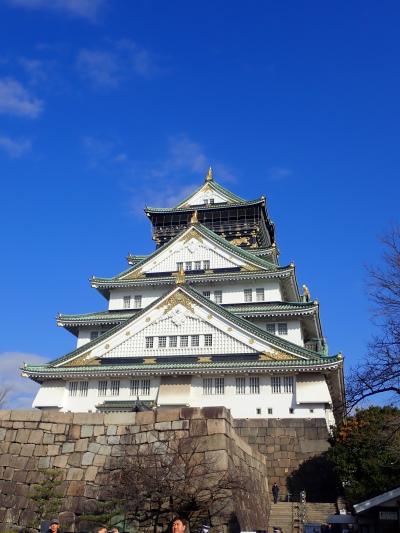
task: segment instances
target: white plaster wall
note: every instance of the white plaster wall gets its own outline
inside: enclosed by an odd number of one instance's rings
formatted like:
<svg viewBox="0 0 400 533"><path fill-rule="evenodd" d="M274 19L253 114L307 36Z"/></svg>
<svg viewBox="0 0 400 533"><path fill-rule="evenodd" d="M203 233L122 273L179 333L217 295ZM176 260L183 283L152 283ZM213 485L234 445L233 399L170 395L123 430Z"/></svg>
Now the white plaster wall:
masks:
<svg viewBox="0 0 400 533"><path fill-rule="evenodd" d="M194 195L187 203L189 205L202 205L205 199L209 200L210 199L214 199L215 204L219 203L223 203L227 202L227 198L221 194L213 190L201 190Z"/></svg>
<svg viewBox="0 0 400 533"><path fill-rule="evenodd" d="M304 342L302 333L301 322L298 320L276 319L274 320L262 318L249 318L246 320L249 320L260 328L266 330L267 323L275 323L276 327L276 336L300 346L304 347ZM278 335L278 323L287 323L288 335Z"/></svg>
<svg viewBox="0 0 400 533"><path fill-rule="evenodd" d="M296 403L296 387L294 381L294 393L287 393L273 394L271 387L271 376L260 374L260 394L250 394L250 376L246 376L246 394L236 394L236 376L225 376L225 393L221 395L215 394L203 395L203 377L208 378L223 377L220 375L204 374L204 376L193 376L190 394L185 403L191 407L224 406L231 410L232 416L236 418L326 418L328 426L334 423L331 409L325 409L325 403L319 402L317 396L315 403L301 406ZM62 411L83 412L96 411L96 405L100 404L107 400L132 400L137 398L130 395L130 378L120 378L120 396L111 396L109 386L107 396L98 396L98 379L90 380L87 397L70 397L68 382L62 388L58 387L57 400L54 395L54 387L50 382L44 383L34 402L32 407L48 407L53 405L49 398L54 399L54 406L62 399ZM142 400L157 400L160 377L151 377L150 395L138 396ZM167 399L170 404L177 404L182 403L182 396L176 398L172 396ZM268 414L268 408L272 408L272 414ZM261 414L257 414L257 408L261 409ZM289 412L290 407L294 409L293 413ZM237 377L244 377L242 374ZM142 379L136 377L132 379ZM108 380L110 386L110 378Z"/></svg>
<svg viewBox="0 0 400 533"><path fill-rule="evenodd" d="M57 408L65 405L66 399L66 394L65 385L63 381L58 380L56 381L46 381L42 384L35 397L32 404L32 408L52 407Z"/></svg>
<svg viewBox="0 0 400 533"><path fill-rule="evenodd" d="M254 303L256 303L256 288L264 288L264 302L283 301L279 280L262 280L255 282L250 280L239 283L232 282L205 284L201 283L190 285L202 294L205 291L211 291L211 300L214 300L214 292L222 289L222 303L226 304L245 303L244 289L253 289L252 297ZM122 289L118 288L110 291L109 310L120 310L124 309L123 300L123 296L131 296L131 306L133 309L134 303L134 295L142 295L142 307L145 308L170 290L171 286L163 288L139 287L136 289Z"/></svg>

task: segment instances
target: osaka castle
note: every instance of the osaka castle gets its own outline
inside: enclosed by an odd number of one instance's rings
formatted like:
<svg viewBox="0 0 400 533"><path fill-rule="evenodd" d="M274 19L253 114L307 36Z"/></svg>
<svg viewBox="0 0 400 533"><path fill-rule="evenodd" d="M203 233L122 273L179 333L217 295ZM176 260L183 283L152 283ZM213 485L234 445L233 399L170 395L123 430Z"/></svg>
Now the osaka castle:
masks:
<svg viewBox="0 0 400 533"><path fill-rule="evenodd" d="M110 278L92 276L91 284L107 301L107 309L87 314L59 315L56 322L76 337L76 349L41 366L24 364L23 374L41 385L32 407L40 409L79 412L113 412L184 406L195 407L226 406L234 418L325 418L329 426L341 415L344 396L342 354L329 355L320 320L319 305L305 285L300 293L294 264L280 265L274 225L269 217L265 196L250 201L239 197L214 181L211 167L200 187L173 208L147 207L145 213L151 223L156 249L148 255L128 255L128 269Z"/></svg>

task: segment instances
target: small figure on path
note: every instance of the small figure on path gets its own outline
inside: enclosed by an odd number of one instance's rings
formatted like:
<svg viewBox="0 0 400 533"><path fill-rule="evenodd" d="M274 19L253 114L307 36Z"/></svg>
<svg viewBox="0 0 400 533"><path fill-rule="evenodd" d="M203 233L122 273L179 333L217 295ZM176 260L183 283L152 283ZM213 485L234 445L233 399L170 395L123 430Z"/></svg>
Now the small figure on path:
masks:
<svg viewBox="0 0 400 533"><path fill-rule="evenodd" d="M279 496L279 487L275 481L272 487L272 492L274 504L277 504Z"/></svg>

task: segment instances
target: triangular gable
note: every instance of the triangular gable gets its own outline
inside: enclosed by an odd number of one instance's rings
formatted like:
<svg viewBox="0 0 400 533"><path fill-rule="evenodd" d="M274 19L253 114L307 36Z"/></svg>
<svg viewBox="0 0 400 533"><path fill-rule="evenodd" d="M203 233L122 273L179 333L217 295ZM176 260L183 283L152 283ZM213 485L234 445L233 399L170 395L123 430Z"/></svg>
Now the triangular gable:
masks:
<svg viewBox="0 0 400 533"><path fill-rule="evenodd" d="M245 354L258 353L261 359L272 360L308 359L316 354L267 333L243 319L234 316L188 287L179 286L131 319L117 326L105 334L65 357L52 362L52 366L69 366L98 364L100 359L104 357L111 358L150 357L189 355ZM189 336L189 347L181 346L180 337L176 346L169 347L170 336ZM199 347L191 347L191 338L195 335L203 336ZM167 336L167 348L157 346L159 336ZM157 337L157 342L151 347L146 348L146 337ZM212 345L207 346L204 342L205 335L212 335Z"/></svg>
<svg viewBox="0 0 400 533"><path fill-rule="evenodd" d="M210 269L233 268L239 268L246 271L260 271L277 270L276 266L230 243L201 224L196 224L189 227L154 252L141 262L116 277L121 280L137 279L148 273L177 272L177 263L193 262L192 269L196 269L194 263L201 260L200 270L204 268L204 260L210 261Z"/></svg>
<svg viewBox="0 0 400 533"><path fill-rule="evenodd" d="M214 200L213 204L226 203L234 204L244 202L245 200L232 193L214 181L207 181L203 184L190 195L177 205L174 207L177 209L185 207L204 204L206 199L208 204L210 200Z"/></svg>

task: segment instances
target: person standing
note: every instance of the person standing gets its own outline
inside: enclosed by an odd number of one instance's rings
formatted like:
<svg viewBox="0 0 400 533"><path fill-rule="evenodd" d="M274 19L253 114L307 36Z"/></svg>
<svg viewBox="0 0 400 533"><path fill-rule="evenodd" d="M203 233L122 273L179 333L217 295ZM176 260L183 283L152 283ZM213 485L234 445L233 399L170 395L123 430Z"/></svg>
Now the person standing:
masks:
<svg viewBox="0 0 400 533"><path fill-rule="evenodd" d="M279 487L275 481L272 487L272 492L274 504L277 504L279 496Z"/></svg>

